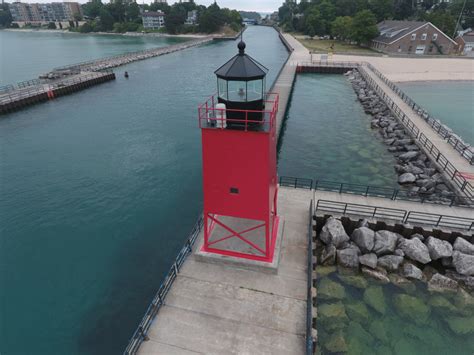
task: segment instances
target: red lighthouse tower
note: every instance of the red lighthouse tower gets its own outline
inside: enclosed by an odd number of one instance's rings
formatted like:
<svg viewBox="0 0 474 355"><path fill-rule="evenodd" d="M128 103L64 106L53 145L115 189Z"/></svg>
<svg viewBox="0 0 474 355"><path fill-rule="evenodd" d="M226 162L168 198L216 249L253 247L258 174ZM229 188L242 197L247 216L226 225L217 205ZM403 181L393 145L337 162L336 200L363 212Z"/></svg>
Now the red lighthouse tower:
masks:
<svg viewBox="0 0 474 355"><path fill-rule="evenodd" d="M239 53L216 71L218 91L217 95L210 98L199 107L199 124L202 134L203 179L204 199L204 243L201 251L240 258L272 262L278 228L279 218L277 214L276 131L276 116L278 109L278 94L266 93L265 88L266 68L245 53L245 43L241 41L238 45Z"/></svg>

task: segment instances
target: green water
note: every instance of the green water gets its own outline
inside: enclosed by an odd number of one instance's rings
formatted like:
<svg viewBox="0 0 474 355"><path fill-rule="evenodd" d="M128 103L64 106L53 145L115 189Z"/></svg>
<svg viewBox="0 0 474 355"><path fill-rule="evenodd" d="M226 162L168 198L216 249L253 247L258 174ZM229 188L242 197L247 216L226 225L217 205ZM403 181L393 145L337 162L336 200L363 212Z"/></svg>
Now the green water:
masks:
<svg viewBox="0 0 474 355"><path fill-rule="evenodd" d="M237 41L215 43L131 64L117 69L117 80L4 116L0 120L0 349L1 355L20 354L118 354L122 352L201 211L201 148L196 106L217 90L213 71L237 52ZM270 69L267 83L271 83L288 55L274 29L265 27L250 27L245 34L248 52ZM71 62L58 60L47 67ZM122 75L125 70L131 74L127 81ZM78 52L87 50L80 41ZM6 63L11 68L17 68L15 63Z"/></svg>
<svg viewBox="0 0 474 355"><path fill-rule="evenodd" d="M430 293L424 283L405 282L402 288L391 283L383 285L359 275L351 278L336 271L335 267L319 267L317 286L318 290L317 304L318 310L317 326L319 339L317 347L320 354L331 354L344 350L347 354L356 355L378 354L383 355L443 355L447 354L460 355L470 355L474 353L474 338L473 333L474 311L473 298L465 293L446 294ZM471 303L466 305L469 298Z"/></svg>
<svg viewBox="0 0 474 355"><path fill-rule="evenodd" d="M185 41L183 38L136 37L115 35L94 35L53 32L0 31L0 86L30 79L36 78L41 74L48 72L55 67L67 65L89 60L152 48L165 46Z"/></svg>
<svg viewBox="0 0 474 355"><path fill-rule="evenodd" d="M302 74L297 77L280 147L278 168L280 175L303 177L342 182L387 187L397 187L397 177L393 167L395 160L381 140L376 137L375 132L370 127L371 117L364 112L350 84L343 75L321 74Z"/></svg>
<svg viewBox="0 0 474 355"><path fill-rule="evenodd" d="M425 82L403 83L398 84L403 91L433 116L449 127L467 143L474 145L474 82L439 82L429 83Z"/></svg>

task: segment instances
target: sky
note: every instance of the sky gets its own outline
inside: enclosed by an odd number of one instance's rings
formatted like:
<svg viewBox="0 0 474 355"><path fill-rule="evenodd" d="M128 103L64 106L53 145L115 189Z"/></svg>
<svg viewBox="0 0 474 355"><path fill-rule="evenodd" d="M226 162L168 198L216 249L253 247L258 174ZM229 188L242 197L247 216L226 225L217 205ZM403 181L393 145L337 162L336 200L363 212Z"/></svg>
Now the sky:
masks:
<svg viewBox="0 0 474 355"><path fill-rule="evenodd" d="M271 12L276 11L280 7L284 0L217 0L218 5L221 7L225 7L233 9L242 10L261 12ZM84 4L88 0L21 0L21 2L30 3L45 3L50 2L73 1L77 1ZM196 4L205 5L207 6L214 2L214 0L195 0ZM152 2L154 0L135 0L139 3L143 2L148 3ZM172 0L168 0L168 3L171 4L178 1ZM110 0L101 0L105 3ZM13 2L13 0L7 0L7 2Z"/></svg>

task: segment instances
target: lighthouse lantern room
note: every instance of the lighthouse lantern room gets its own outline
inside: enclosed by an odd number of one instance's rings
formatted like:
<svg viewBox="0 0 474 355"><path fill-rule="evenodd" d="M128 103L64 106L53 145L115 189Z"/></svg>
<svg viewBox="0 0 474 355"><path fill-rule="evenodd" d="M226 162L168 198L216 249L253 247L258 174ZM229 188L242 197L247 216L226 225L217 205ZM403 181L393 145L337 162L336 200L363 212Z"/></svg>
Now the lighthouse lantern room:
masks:
<svg viewBox="0 0 474 355"><path fill-rule="evenodd" d="M202 134L203 184L204 196L204 240L202 251L240 258L272 263L279 220L277 212L276 133L276 117L278 110L278 94L266 93L266 75L268 70L245 52L246 45L242 40L238 45L238 54L216 70L218 93L199 106L199 124Z"/></svg>

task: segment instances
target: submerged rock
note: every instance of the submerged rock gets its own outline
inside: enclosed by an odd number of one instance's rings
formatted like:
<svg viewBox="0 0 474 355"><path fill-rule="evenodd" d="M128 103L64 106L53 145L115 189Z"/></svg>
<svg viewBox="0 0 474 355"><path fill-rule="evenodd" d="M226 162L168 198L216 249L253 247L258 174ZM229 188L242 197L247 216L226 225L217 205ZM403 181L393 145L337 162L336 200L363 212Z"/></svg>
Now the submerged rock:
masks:
<svg viewBox="0 0 474 355"><path fill-rule="evenodd" d="M354 230L352 234L352 239L360 249L362 253L368 253L372 250L374 246L375 236L375 232L372 230L366 227L362 227Z"/></svg>
<svg viewBox="0 0 474 355"><path fill-rule="evenodd" d="M388 333L386 329L385 324L382 320L376 319L371 322L369 329L370 333L376 338L381 341L385 343L389 343L389 338Z"/></svg>
<svg viewBox="0 0 474 355"><path fill-rule="evenodd" d="M453 248L455 250L465 254L474 255L474 245L466 240L460 237L457 237L454 243Z"/></svg>
<svg viewBox="0 0 474 355"><path fill-rule="evenodd" d="M472 333L474 333L474 316L470 316L472 317L450 317L445 320L448 324L451 330L456 334L460 335L464 335Z"/></svg>
<svg viewBox="0 0 474 355"><path fill-rule="evenodd" d="M326 276L333 273L337 270L336 266L318 266L317 265L316 270L317 277L321 277Z"/></svg>
<svg viewBox="0 0 474 355"><path fill-rule="evenodd" d="M426 241L426 245L429 251L430 256L432 260L437 260L441 258L444 258L451 257L453 252L453 248L451 244L447 241L444 241L434 237L430 236L431 237L428 237Z"/></svg>
<svg viewBox="0 0 474 355"><path fill-rule="evenodd" d="M378 259L377 265L384 268L389 271L397 271L400 265L403 261L405 259L401 256L393 255L387 255L379 258Z"/></svg>
<svg viewBox="0 0 474 355"><path fill-rule="evenodd" d="M456 250L456 251L453 252L453 264L457 272L462 275L466 275L469 276L474 275L474 255L465 254Z"/></svg>
<svg viewBox="0 0 474 355"><path fill-rule="evenodd" d="M393 253L395 249L400 236L398 234L385 230L379 230L375 234L374 252L379 256L381 255Z"/></svg>
<svg viewBox="0 0 474 355"><path fill-rule="evenodd" d="M390 281L387 275L387 272L383 269L373 269L365 267L362 267L362 273L384 284L389 283Z"/></svg>
<svg viewBox="0 0 474 355"><path fill-rule="evenodd" d="M368 254L366 254L359 256L359 263L366 266L373 268L376 268L378 259L376 254L372 253Z"/></svg>
<svg viewBox="0 0 474 355"><path fill-rule="evenodd" d="M350 319L356 322L367 324L370 320L370 316L369 311L366 305L362 302L354 302L356 303L351 303L347 305L346 306L346 312Z"/></svg>
<svg viewBox="0 0 474 355"><path fill-rule="evenodd" d="M318 298L325 299L335 299L339 300L344 299L346 295L344 287L338 283L333 281L328 278L322 279L317 288L318 292Z"/></svg>
<svg viewBox="0 0 474 355"><path fill-rule="evenodd" d="M430 314L430 308L425 304L423 300L406 294L398 294L394 296L393 301L396 309L403 317L408 318L418 324L425 324L428 322Z"/></svg>
<svg viewBox="0 0 474 355"><path fill-rule="evenodd" d="M342 331L338 330L330 335L328 339L323 345L325 349L332 353L343 353L348 351L348 347L346 342L346 338Z"/></svg>
<svg viewBox="0 0 474 355"><path fill-rule="evenodd" d="M430 298L429 303L430 306L435 309L440 313L444 315L450 314L454 314L458 312L457 308L447 299L441 295L437 295Z"/></svg>
<svg viewBox="0 0 474 355"><path fill-rule="evenodd" d="M454 292L458 289L458 285L457 281L451 279L445 276L438 273L437 273L433 275L428 283L428 290L434 292Z"/></svg>
<svg viewBox="0 0 474 355"><path fill-rule="evenodd" d="M402 239L399 245L404 252L407 257L415 261L425 264L429 263L431 260L428 248L421 240L417 238L411 239Z"/></svg>
<svg viewBox="0 0 474 355"><path fill-rule="evenodd" d="M353 275L351 276L338 274L339 280L340 278L344 283L353 287L361 289L365 289L368 285L368 282L363 276L359 275Z"/></svg>
<svg viewBox="0 0 474 355"><path fill-rule="evenodd" d="M349 237L346 233L342 224L341 221L331 216L326 222L321 231L320 235L320 239L327 245L331 244L338 247L345 242L349 241Z"/></svg>
<svg viewBox="0 0 474 355"><path fill-rule="evenodd" d="M385 299L382 287L378 286L372 286L368 288L367 288L363 295L363 299L365 303L381 314L385 314L386 312L386 308L387 308Z"/></svg>
<svg viewBox="0 0 474 355"><path fill-rule="evenodd" d="M318 307L318 319L319 321L326 331L343 328L347 327L348 318L345 309L344 305L340 302L328 304L323 304Z"/></svg>

